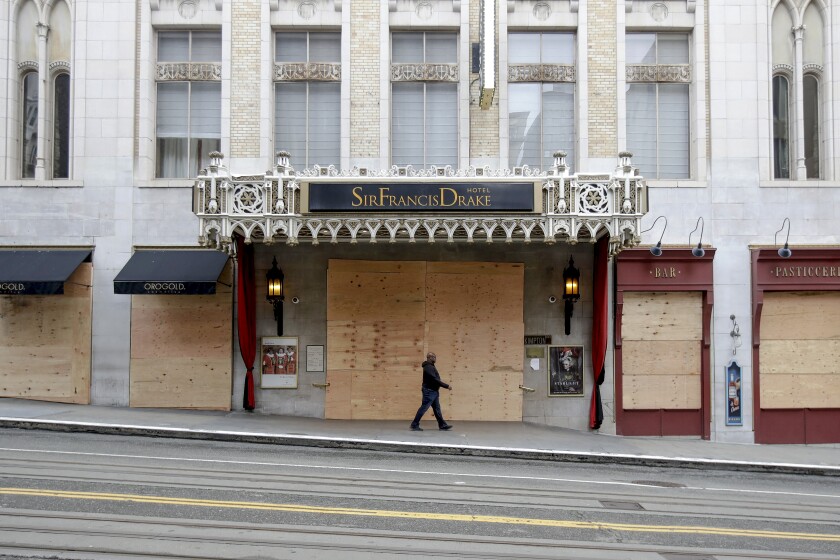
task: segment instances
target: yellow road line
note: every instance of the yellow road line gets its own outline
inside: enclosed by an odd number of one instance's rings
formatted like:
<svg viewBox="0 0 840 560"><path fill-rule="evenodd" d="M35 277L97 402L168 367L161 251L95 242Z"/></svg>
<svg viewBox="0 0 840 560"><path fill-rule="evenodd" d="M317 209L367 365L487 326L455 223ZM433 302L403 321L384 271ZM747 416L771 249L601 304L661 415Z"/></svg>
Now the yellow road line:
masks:
<svg viewBox="0 0 840 560"><path fill-rule="evenodd" d="M650 525L513 517L400 511L346 508L253 502L225 501L126 494L66 491L0 487L0 494L39 497L159 504L183 506L262 510L304 513L414 519L506 524L578 529L593 529L632 532L689 534L836 542L840 542L840 535L831 534L784 532L714 527Z"/></svg>

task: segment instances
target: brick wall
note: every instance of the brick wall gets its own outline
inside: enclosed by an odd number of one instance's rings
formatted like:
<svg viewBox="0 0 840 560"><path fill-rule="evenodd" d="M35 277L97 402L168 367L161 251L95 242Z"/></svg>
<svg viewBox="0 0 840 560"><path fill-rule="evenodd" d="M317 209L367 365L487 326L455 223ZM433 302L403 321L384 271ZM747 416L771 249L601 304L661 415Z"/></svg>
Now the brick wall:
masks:
<svg viewBox="0 0 840 560"><path fill-rule="evenodd" d="M380 0L354 0L350 3L351 15L350 93L351 97L350 110L351 158L372 158L379 157L380 135L380 47L387 50L388 44L380 45Z"/></svg>
<svg viewBox="0 0 840 560"><path fill-rule="evenodd" d="M616 143L617 133L617 100L616 71L617 66L616 53L617 38L616 31L617 16L616 11L616 0L590 0L587 4L588 48L588 114L589 157L615 157L618 151Z"/></svg>
<svg viewBox="0 0 840 560"><path fill-rule="evenodd" d="M232 17L231 44L231 116L230 145L231 157L260 157L260 152L260 63L261 57L260 48L261 0L237 0L231 3Z"/></svg>

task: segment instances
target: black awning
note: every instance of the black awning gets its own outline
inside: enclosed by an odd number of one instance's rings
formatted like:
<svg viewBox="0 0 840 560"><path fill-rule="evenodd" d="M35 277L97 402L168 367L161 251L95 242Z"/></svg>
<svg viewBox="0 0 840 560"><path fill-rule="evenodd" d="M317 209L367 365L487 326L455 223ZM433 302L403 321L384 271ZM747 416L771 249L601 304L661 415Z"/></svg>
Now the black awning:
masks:
<svg viewBox="0 0 840 560"><path fill-rule="evenodd" d="M228 254L213 250L140 250L135 252L114 280L114 294L158 294L203 295L216 294L216 283L228 259Z"/></svg>
<svg viewBox="0 0 840 560"><path fill-rule="evenodd" d="M64 282L69 278L82 262L89 260L91 249L77 250L56 250L0 250L0 295L55 295L64 293Z"/></svg>

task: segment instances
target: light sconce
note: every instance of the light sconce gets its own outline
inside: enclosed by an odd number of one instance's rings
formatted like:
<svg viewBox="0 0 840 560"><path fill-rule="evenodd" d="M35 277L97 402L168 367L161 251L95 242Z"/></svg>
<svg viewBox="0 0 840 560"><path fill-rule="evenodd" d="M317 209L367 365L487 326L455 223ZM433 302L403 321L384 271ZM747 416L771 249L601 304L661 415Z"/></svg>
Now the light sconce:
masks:
<svg viewBox="0 0 840 560"><path fill-rule="evenodd" d="M267 293L266 297L267 301L273 305L274 317L277 323L277 336L282 336L283 332L283 312L284 290L284 275L281 269L277 265L276 257L274 257L271 269L269 269L266 275L267 285Z"/></svg>
<svg viewBox="0 0 840 560"><path fill-rule="evenodd" d="M787 234L783 248L779 248L777 252L780 257L785 258L790 258L792 252L789 247L788 242L790 230L790 223L789 218L786 217L783 221L782 227L776 233L774 237L774 245L778 243L776 240L778 233L782 231L787 223Z"/></svg>
<svg viewBox="0 0 840 560"><path fill-rule="evenodd" d="M563 270L563 279L564 283L563 292L563 298L565 302L565 334L569 336L571 329L571 318L573 314L573 304L580 299L579 286L580 272L574 265L573 257L570 256L569 265Z"/></svg>
<svg viewBox="0 0 840 560"><path fill-rule="evenodd" d="M692 252L693 256L698 257L702 257L705 255L705 251L702 247L702 238L704 227L704 221L702 217L699 217L695 229L691 233L689 237L689 245L691 245L691 237L695 231L696 232L699 227L700 229L700 235L698 243L696 247L692 248Z"/></svg>
<svg viewBox="0 0 840 560"><path fill-rule="evenodd" d="M663 228L662 233L659 240L655 246L650 248L650 253L654 256L658 257L662 255L662 250L661 245L665 230L667 229L667 218L664 216L658 216L654 221L650 228L641 231L640 233L644 233L654 228L657 222L661 219L665 220L665 225Z"/></svg>

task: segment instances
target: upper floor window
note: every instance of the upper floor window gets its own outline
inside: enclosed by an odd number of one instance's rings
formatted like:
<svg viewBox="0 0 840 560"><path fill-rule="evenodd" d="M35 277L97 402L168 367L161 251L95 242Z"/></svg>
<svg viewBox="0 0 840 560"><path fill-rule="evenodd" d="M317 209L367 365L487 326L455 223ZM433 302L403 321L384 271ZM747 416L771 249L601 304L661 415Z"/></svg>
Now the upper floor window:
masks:
<svg viewBox="0 0 840 560"><path fill-rule="evenodd" d="M510 166L517 167L525 165L549 170L553 163L553 153L558 150L565 150L572 165L575 160L575 38L573 33L516 33L509 34L508 99Z"/></svg>
<svg viewBox="0 0 840 560"><path fill-rule="evenodd" d="M452 166L457 168L458 154L458 94L457 35L453 33L411 32L393 32L391 43L391 77L392 83L391 160L394 165L404 166L411 165L418 168Z"/></svg>
<svg viewBox="0 0 840 560"><path fill-rule="evenodd" d="M690 177L690 139L689 108L691 73L688 35L680 33L628 33L626 35L626 109L627 149L634 154L633 161L644 177L677 179Z"/></svg>
<svg viewBox="0 0 840 560"><path fill-rule="evenodd" d="M824 24L820 11L812 1L803 12L789 10L785 3L780 2L774 11L772 21L772 50L773 72L772 80L773 150L773 177L781 179L816 179L821 177L821 155L823 140L823 117L821 109L821 79L824 63ZM794 46L797 41L802 43L801 49Z"/></svg>
<svg viewBox="0 0 840 560"><path fill-rule="evenodd" d="M49 8L41 12L32 0L28 0L21 5L16 21L16 50L20 71L17 98L19 125L17 129L20 162L19 169L20 178L47 179L69 179L70 169L71 104L70 99L71 17L69 8L63 0L55 1ZM43 79L50 85L42 92L39 83Z"/></svg>
<svg viewBox="0 0 840 560"><path fill-rule="evenodd" d="M278 32L275 36L275 149L290 151L292 166L299 169L316 165L326 166L340 163L341 37L338 32Z"/></svg>
<svg viewBox="0 0 840 560"><path fill-rule="evenodd" d="M156 176L160 178L185 178L197 176L200 170L209 164L209 152L221 150L221 33L210 31L173 31L158 33L157 54L156 161Z"/></svg>

